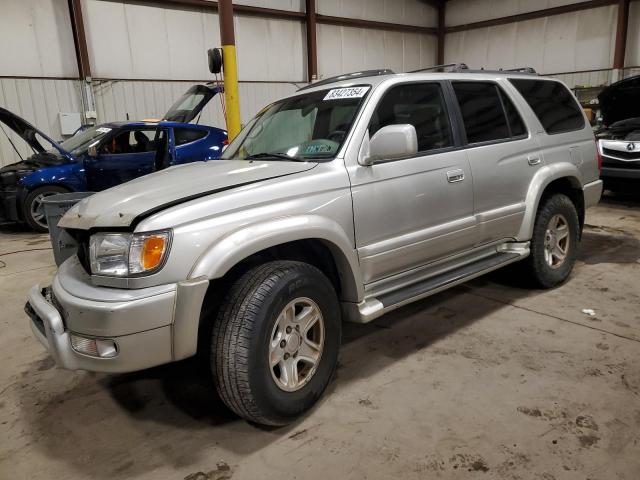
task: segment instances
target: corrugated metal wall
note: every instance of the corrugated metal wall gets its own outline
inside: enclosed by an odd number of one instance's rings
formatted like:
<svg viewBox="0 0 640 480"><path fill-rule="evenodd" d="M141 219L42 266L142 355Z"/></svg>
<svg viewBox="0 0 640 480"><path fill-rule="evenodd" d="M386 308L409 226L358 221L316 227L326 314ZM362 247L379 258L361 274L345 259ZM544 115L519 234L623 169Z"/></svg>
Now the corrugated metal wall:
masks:
<svg viewBox="0 0 640 480"><path fill-rule="evenodd" d="M191 86L194 82L156 81L97 81L94 88L99 116L99 122L119 121L127 119L161 118L175 100ZM260 108L277 99L291 94L298 88L296 84L282 83L258 83L240 82L239 89L244 122L248 121ZM215 97L204 110L200 119L200 123L225 128L220 101Z"/></svg>
<svg viewBox="0 0 640 480"><path fill-rule="evenodd" d="M78 74L67 0L1 0L0 5L2 10L0 14L0 75L6 75L22 76L77 77Z"/></svg>
<svg viewBox="0 0 640 480"><path fill-rule="evenodd" d="M530 66L542 73L566 72L610 68L612 64L614 47L617 6L609 6L589 10L497 26L447 34L445 44L445 62L466 62L470 67L501 68L510 68L520 66ZM518 2L479 0L473 3L466 0L454 0L449 3L453 12L457 12L457 4L462 3L469 6L464 15L473 15L480 19L487 15L486 11L495 12L496 17L505 12L499 6ZM528 6L534 2L519 2L519 4ZM467 18L457 13L452 18Z"/></svg>
<svg viewBox="0 0 640 480"><path fill-rule="evenodd" d="M318 14L341 17L354 18L403 24L433 27L437 26L437 12L435 8L423 0L316 0L316 9Z"/></svg>
<svg viewBox="0 0 640 480"><path fill-rule="evenodd" d="M390 68L397 72L403 72L435 64L436 42L435 36L431 35L412 33L407 33L328 25L318 25L317 29L319 78L327 77L347 72L377 68Z"/></svg>
<svg viewBox="0 0 640 480"><path fill-rule="evenodd" d="M80 82L73 80L23 79L0 78L0 105L28 120L53 139L61 140L59 117L59 112L81 112L80 97ZM4 133L0 130L0 165L5 165L20 160ZM16 146L23 157L30 154L29 147L9 129L0 124Z"/></svg>

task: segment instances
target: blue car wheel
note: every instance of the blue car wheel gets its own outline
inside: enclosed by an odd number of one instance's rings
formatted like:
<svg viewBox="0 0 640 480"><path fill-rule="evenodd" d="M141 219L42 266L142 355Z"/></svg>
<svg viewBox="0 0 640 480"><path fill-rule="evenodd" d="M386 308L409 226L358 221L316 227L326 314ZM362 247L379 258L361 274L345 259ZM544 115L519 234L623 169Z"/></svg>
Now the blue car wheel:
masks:
<svg viewBox="0 0 640 480"><path fill-rule="evenodd" d="M47 221L44 212L44 206L41 201L48 196L63 193L68 193L69 190L59 186L53 185L47 185L35 189L26 196L23 206L23 217L25 222L32 230L43 233L48 231Z"/></svg>

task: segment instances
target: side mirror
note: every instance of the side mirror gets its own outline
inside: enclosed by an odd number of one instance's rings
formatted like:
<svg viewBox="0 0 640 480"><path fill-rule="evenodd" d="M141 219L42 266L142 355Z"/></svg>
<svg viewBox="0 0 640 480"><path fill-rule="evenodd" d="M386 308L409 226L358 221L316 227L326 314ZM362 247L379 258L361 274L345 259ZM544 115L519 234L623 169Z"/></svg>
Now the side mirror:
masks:
<svg viewBox="0 0 640 480"><path fill-rule="evenodd" d="M390 160L410 156L416 154L418 149L417 144L417 134L414 126L410 124L387 125L376 132L368 141L368 148L365 147L361 153L359 163L364 166L369 166L379 160Z"/></svg>
<svg viewBox="0 0 640 480"><path fill-rule="evenodd" d="M98 156L97 147L94 145L93 145L88 148L87 153L89 157L95 158Z"/></svg>

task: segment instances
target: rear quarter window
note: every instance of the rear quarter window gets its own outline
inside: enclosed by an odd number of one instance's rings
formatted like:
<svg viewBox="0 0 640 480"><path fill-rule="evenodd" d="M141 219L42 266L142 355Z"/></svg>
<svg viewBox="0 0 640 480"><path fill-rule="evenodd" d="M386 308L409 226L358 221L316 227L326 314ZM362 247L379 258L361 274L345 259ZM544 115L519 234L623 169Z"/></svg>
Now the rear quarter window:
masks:
<svg viewBox="0 0 640 480"><path fill-rule="evenodd" d="M185 144L190 143L205 137L207 135L207 131L203 130L186 128L175 128L174 131L174 137L176 146Z"/></svg>
<svg viewBox="0 0 640 480"><path fill-rule="evenodd" d="M548 134L553 134L579 130L585 126L584 117L580 107L571 92L562 84L556 81L527 79L509 79L532 109Z"/></svg>

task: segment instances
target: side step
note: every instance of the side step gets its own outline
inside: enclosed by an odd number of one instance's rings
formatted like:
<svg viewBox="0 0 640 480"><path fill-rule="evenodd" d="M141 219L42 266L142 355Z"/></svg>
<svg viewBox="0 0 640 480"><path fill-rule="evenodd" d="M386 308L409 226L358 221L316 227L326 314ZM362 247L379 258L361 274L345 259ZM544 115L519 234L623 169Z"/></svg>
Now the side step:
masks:
<svg viewBox="0 0 640 480"><path fill-rule="evenodd" d="M358 323L366 323L373 320L386 313L412 302L434 294L482 275L528 256L529 252L528 247L514 251L499 251L489 256L484 257L473 262L401 288L372 298L367 299L358 305L359 315Z"/></svg>

